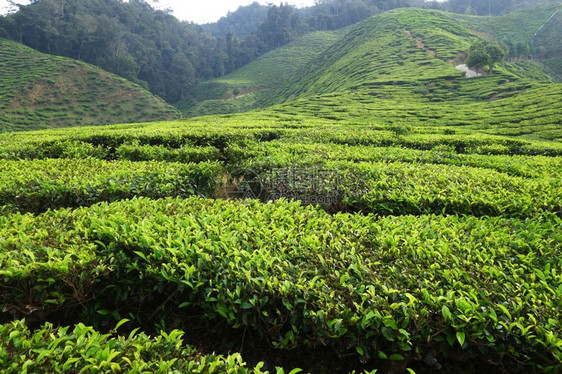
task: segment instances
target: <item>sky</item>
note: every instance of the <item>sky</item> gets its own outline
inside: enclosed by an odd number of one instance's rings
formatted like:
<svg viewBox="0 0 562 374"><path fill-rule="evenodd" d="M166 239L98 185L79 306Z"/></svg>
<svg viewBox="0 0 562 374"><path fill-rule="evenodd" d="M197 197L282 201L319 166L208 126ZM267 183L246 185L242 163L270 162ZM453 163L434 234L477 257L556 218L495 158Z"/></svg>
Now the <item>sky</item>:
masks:
<svg viewBox="0 0 562 374"><path fill-rule="evenodd" d="M277 5L282 1L280 0L184 0L149 0L148 2L152 4L158 9L171 9L173 14L181 20L193 22L200 24L215 22L222 16L226 16L228 12L235 11L239 6L248 5L256 1L265 5L272 3ZM314 5L314 0L283 0L283 3L287 2L298 7ZM0 14L5 14L9 8L9 4L8 0L0 0ZM24 0L15 0L14 2L21 4L26 4L30 1Z"/></svg>
<svg viewBox="0 0 562 374"><path fill-rule="evenodd" d="M200 24L205 23L216 22L221 16L226 16L228 12L235 11L239 6L248 5L257 0L167 0L160 0L154 5L159 8L169 8L173 10L173 14L178 18L182 20L195 22ZM285 2L298 7L314 5L314 0L293 0ZM261 0L256 1L265 5L272 3L278 5L281 1Z"/></svg>

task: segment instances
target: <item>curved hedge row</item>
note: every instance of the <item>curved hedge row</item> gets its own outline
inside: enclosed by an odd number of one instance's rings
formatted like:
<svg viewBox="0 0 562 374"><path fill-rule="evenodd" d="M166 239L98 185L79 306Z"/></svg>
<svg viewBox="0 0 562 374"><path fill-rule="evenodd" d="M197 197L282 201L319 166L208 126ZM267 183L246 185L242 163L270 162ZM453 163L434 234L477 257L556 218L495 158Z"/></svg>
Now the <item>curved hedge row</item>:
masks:
<svg viewBox="0 0 562 374"><path fill-rule="evenodd" d="M460 166L432 158L439 157L436 153L420 156L428 158L427 162L410 156L410 162L393 161L405 154L404 150L389 151L383 155L364 151L363 158L371 157L385 160L376 162L362 162L354 160L355 155L342 152L342 159L347 155L352 160L338 160L337 150L322 152L322 148L312 157L303 156L298 152L292 153L288 146L286 152L270 153L265 152L245 161L245 167L231 171L255 175L260 196L267 201L273 196L300 199L307 202L311 194L316 195L319 201L329 201L341 210L358 211L383 215L426 214L451 214L481 216L531 217L546 212L556 213L562 217L562 182L558 159L528 160L523 158L519 164L514 160L499 159L489 160L485 167L473 167L462 164L478 163L477 158L459 159ZM509 174L528 174L523 177ZM500 173L494 169L507 170ZM446 160L455 160L453 155Z"/></svg>
<svg viewBox="0 0 562 374"><path fill-rule="evenodd" d="M553 212L562 216L562 180L548 177L532 179L511 176L491 170L461 166L393 163L355 163L351 164L335 162L326 164L327 167L340 168L343 174L349 173L349 177L344 177L343 202L353 210L360 210L373 213L398 215L405 214L428 214L433 213L481 216L528 217L546 212Z"/></svg>
<svg viewBox="0 0 562 374"><path fill-rule="evenodd" d="M539 155L553 157L562 156L562 142L531 141L526 139L472 132L446 127L413 127L406 122L389 125L347 125L336 124L328 125L316 122L294 124L288 121L281 124L271 121L260 126L240 124L232 120L226 128L216 125L211 126L195 123L171 123L158 127L145 125L117 126L94 130L88 128L78 129L72 132L59 130L46 133L19 133L9 138L0 134L0 159L16 160L21 159L72 158L92 157L109 160L117 159L192 162L212 160L221 160L233 163L237 161L222 153L231 146L244 146L250 144L264 144L281 139L283 143L334 144L353 147L397 147L421 151L453 152L462 155Z"/></svg>
<svg viewBox="0 0 562 374"><path fill-rule="evenodd" d="M105 161L91 158L83 159L60 159L4 161L0 164L0 206L22 211L40 212L51 209L89 205L102 201L111 201L141 196L156 198L171 196L185 197L195 195L214 196L219 183L222 168L216 163L187 164L156 162Z"/></svg>
<svg viewBox="0 0 562 374"><path fill-rule="evenodd" d="M304 143L296 142L277 141L264 143L251 144L244 147L231 146L231 149L238 149L240 154L244 152L249 169L254 164L261 164L271 167L285 167L290 164L296 167L301 166L322 166L328 161L369 162L399 162L417 164L427 164L465 166L494 170L509 175L530 178L541 178L545 177L562 178L562 159L554 157L540 156L463 154L457 153L450 147L442 145L429 150L419 150L397 147L379 147L351 146L332 143Z"/></svg>

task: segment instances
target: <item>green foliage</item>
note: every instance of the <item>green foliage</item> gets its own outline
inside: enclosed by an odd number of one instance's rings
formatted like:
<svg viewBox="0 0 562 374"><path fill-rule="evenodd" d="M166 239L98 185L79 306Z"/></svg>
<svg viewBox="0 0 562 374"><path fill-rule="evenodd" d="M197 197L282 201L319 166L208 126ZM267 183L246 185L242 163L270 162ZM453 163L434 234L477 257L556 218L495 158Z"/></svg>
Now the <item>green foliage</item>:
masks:
<svg viewBox="0 0 562 374"><path fill-rule="evenodd" d="M215 37L219 37L226 38L229 33L232 33L235 38L243 39L249 34L256 30L263 21L267 18L268 7L255 2L245 6L240 6L237 10L228 13L228 15L220 18L217 22L201 25L204 30Z"/></svg>
<svg viewBox="0 0 562 374"><path fill-rule="evenodd" d="M54 209L61 207L90 205L100 201L112 201L140 196L159 198L167 196L180 196L184 197L195 195L214 196L218 183L220 169L218 165L210 163L190 164L158 163L154 161L133 163L129 161L116 161L110 162L89 158L84 159L52 159L28 161L5 161L0 164L0 205L12 206L21 211L41 212L49 208ZM25 175L20 173L25 169Z"/></svg>
<svg viewBox="0 0 562 374"><path fill-rule="evenodd" d="M218 355L203 355L192 348L183 344L182 337L184 333L176 330L167 333L163 332L152 338L142 332L133 331L128 337L122 336L115 337L110 334L103 334L84 324L77 324L74 328L64 327L55 328L52 324L46 324L40 328L32 331L25 325L25 321L17 321L0 326L0 365L4 373L44 373L85 371L103 373L125 372L132 373L166 373L173 372L206 373L263 373L258 366L253 370L248 369L238 353L225 357Z"/></svg>
<svg viewBox="0 0 562 374"><path fill-rule="evenodd" d="M544 60L541 61L543 65L547 68L549 72L553 72L558 79L558 81L562 81L562 57L558 58L552 58Z"/></svg>
<svg viewBox="0 0 562 374"><path fill-rule="evenodd" d="M420 165L388 164L373 163L348 165L337 163L328 164L332 167L337 167L341 170L350 169L350 180L344 183L344 202L354 209L381 214L392 214L396 215L438 213L480 216L485 215L492 216L525 217L550 211L555 212L562 212L562 185L554 179L529 180L515 177L508 177L494 171L487 171L477 168Z"/></svg>
<svg viewBox="0 0 562 374"><path fill-rule="evenodd" d="M541 62L526 60L528 61L518 61L510 63L506 62L501 63L496 66L496 71L506 71L507 74L511 74L523 77L539 82L546 82L548 83L561 82L562 79L557 78L555 74L553 74L554 70L548 66L547 67L548 61L541 61Z"/></svg>
<svg viewBox="0 0 562 374"><path fill-rule="evenodd" d="M499 45L489 44L484 49L485 53L489 56L488 59L488 64L490 67L490 71L493 71L493 66L497 63L501 61L505 55L505 51L503 51Z"/></svg>
<svg viewBox="0 0 562 374"><path fill-rule="evenodd" d="M440 352L439 360L462 348L469 357L481 357L483 349L495 358L508 353L529 370L552 368L562 360L560 325L557 319L562 281L559 270L562 221L548 214L536 220L442 216L407 216L382 218L371 216L343 214L330 215L318 209L284 201L267 204L250 201L234 202L193 198L185 200L167 199L156 201L143 199L50 212L38 216L14 215L0 218L0 229L7 245L2 255L2 304L17 315L38 313L17 305L41 305L41 313L53 313L76 303L76 295L94 295L100 308L110 304L118 314L142 310L142 304L159 294L171 295L159 314L163 316L187 305L201 308L202 317L224 321L231 326L246 326L265 336L272 344L281 348L329 345L342 354L354 353L366 357L384 357L393 360L430 347ZM81 276L89 266L100 269ZM33 291L21 286L27 283L37 285ZM89 308L89 300L82 300L81 306ZM52 235L69 230L64 236Z"/></svg>
<svg viewBox="0 0 562 374"><path fill-rule="evenodd" d="M470 47L467 62L468 68L474 68L477 70L483 69L486 65L489 66L490 72L493 72L494 65L503 60L504 55L505 57L505 52L499 45L482 42L479 42L474 44Z"/></svg>
<svg viewBox="0 0 562 374"><path fill-rule="evenodd" d="M212 146L200 147L185 146L175 149L170 149L160 145L153 146L149 145L141 145L137 143L123 144L116 149L116 155L118 159L134 161L148 161L155 160L160 161L179 162L184 163L220 160L222 156L220 150Z"/></svg>
<svg viewBox="0 0 562 374"><path fill-rule="evenodd" d="M470 51L467 61L467 66L472 69L476 69L476 71L481 70L489 63L490 57L483 48L475 48Z"/></svg>
<svg viewBox="0 0 562 374"><path fill-rule="evenodd" d="M271 169L316 167L329 170L337 170L340 179L338 189L340 209L376 213L382 215L425 214L430 213L527 217L546 212L560 213L562 208L559 159L534 157L490 156L490 154L509 154L509 148L498 144L464 146L467 153L457 153L454 144L444 142L427 151L398 148L368 148L364 145L357 146L330 144L270 143L248 150L252 155L246 162L246 168L263 174L262 179L267 180ZM365 139L373 139L373 133Z"/></svg>

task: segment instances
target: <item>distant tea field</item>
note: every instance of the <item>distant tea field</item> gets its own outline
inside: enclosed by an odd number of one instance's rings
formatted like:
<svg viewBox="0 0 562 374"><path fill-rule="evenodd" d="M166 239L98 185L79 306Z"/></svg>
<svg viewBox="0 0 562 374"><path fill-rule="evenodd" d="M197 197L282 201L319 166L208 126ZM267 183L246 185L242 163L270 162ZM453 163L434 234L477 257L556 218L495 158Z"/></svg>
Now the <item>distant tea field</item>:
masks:
<svg viewBox="0 0 562 374"><path fill-rule="evenodd" d="M178 112L172 107L139 86L93 66L67 58L43 54L17 43L0 38L0 116L0 131L31 130L47 128L92 125L174 119L179 117Z"/></svg>

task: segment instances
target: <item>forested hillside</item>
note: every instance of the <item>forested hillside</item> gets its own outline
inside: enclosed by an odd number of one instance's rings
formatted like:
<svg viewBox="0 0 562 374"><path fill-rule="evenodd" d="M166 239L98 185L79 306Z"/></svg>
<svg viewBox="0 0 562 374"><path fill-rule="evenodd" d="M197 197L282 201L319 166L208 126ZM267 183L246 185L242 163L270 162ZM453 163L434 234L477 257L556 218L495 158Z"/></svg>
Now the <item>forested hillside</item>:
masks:
<svg viewBox="0 0 562 374"><path fill-rule="evenodd" d="M267 17L268 13L268 7L255 2L247 6L241 6L236 11L229 13L225 16L220 18L217 22L202 25L204 30L215 37L221 37L225 38L231 32L235 38L243 39L249 34L255 31L264 21Z"/></svg>
<svg viewBox="0 0 562 374"><path fill-rule="evenodd" d="M178 118L180 114L168 104L137 85L94 66L72 59L44 54L15 42L0 39L0 131L27 130L46 128L124 123L173 119Z"/></svg>
<svg viewBox="0 0 562 374"><path fill-rule="evenodd" d="M505 0L492 2L485 0L473 0L468 7L464 0L451 0L447 2L428 2L420 0L321 0L315 6L298 10L286 4L270 5L267 9L256 4L243 7L216 23L202 27L180 21L163 11L156 11L143 0L133 0L126 2L115 0L35 0L31 5L22 7L19 11L6 17L0 15L0 37L7 37L43 52L82 60L139 84L170 103L174 103L190 95L198 82L220 77L232 72L267 52L284 45L311 31L336 29L353 24L381 12L399 7L418 6L478 15L501 14L543 0Z"/></svg>
<svg viewBox="0 0 562 374"><path fill-rule="evenodd" d="M230 33L222 38L216 38L204 32L201 27L181 21L163 11L158 11L142 0L133 0L126 2L115 0L39 0L6 17L0 16L0 37L8 37L42 52L78 59L100 67L141 85L169 102L173 103L187 96L198 81L222 76L246 64L262 54L287 43L310 30L294 12L294 8L287 5L269 7L266 20L242 40Z"/></svg>
<svg viewBox="0 0 562 374"><path fill-rule="evenodd" d="M204 79L216 76L214 69L215 56L213 52L215 45L214 41L197 30L195 26L179 22L176 18L161 11L155 11L143 1L135 0L126 3L113 0L42 0L25 7L3 20L3 27L11 38L44 53L59 55L81 60L100 67L141 85L170 102L176 101L196 82L196 78Z"/></svg>

